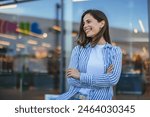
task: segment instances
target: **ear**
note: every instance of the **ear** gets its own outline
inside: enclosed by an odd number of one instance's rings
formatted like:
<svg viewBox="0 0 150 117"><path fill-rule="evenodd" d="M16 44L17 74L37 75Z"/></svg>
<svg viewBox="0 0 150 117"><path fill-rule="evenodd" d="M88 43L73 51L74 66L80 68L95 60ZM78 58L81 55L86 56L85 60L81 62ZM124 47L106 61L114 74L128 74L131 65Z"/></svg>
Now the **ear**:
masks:
<svg viewBox="0 0 150 117"><path fill-rule="evenodd" d="M105 21L103 20L99 22L100 24L100 28L103 28L105 24Z"/></svg>

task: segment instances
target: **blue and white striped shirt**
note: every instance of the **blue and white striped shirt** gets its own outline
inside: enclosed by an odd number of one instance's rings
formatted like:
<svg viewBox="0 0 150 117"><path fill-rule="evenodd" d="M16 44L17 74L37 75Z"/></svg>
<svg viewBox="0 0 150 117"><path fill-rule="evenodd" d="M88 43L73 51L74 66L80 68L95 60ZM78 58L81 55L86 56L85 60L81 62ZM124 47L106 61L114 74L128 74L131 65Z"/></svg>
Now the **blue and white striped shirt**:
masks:
<svg viewBox="0 0 150 117"><path fill-rule="evenodd" d="M91 89L89 93L89 100L108 100L112 99L113 93L113 86L116 85L119 80L121 72L122 64L122 53L120 48L116 46L112 46L111 44L106 43L102 50L103 57L104 63L104 73L100 75L96 76L98 75L90 74L86 73L87 69L87 66L90 55L92 48L90 44L87 44L85 48L82 47L78 45L73 49L69 66L69 68L74 68L79 70L80 74L80 78L79 80L69 77L71 78L67 78L70 86L69 91L61 95L56 99L61 100L66 100L70 98L78 92L82 88L87 88ZM107 69L112 63L113 65L113 71L110 73L106 73Z"/></svg>

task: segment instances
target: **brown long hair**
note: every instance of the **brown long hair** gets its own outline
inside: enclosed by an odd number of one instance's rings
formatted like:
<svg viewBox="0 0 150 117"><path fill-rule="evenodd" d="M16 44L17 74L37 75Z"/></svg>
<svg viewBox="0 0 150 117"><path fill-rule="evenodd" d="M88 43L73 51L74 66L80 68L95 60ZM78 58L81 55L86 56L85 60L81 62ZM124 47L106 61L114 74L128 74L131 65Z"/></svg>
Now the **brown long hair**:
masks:
<svg viewBox="0 0 150 117"><path fill-rule="evenodd" d="M80 27L79 32L77 39L77 44L79 44L79 45L84 47L90 42L93 48L95 45L96 45L102 36L104 37L105 41L111 44L111 41L109 33L109 27L108 20L106 16L103 12L99 10L90 9L86 11L85 11L82 16L81 19ZM83 29L83 24L84 26L83 21L83 19L86 14L89 14L99 22L103 20L105 21L105 25L104 26L94 38L88 37L86 37L86 35Z"/></svg>

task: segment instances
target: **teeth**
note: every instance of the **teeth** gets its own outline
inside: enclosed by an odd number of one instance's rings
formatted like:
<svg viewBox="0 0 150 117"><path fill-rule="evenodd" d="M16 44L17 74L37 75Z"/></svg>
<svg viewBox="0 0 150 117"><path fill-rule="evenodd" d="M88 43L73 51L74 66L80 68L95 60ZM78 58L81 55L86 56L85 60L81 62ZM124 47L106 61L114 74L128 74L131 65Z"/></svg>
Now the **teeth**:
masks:
<svg viewBox="0 0 150 117"><path fill-rule="evenodd" d="M86 33L90 31L88 30L86 30Z"/></svg>
<svg viewBox="0 0 150 117"><path fill-rule="evenodd" d="M88 32L92 29L87 28L89 29L85 29L85 32Z"/></svg>

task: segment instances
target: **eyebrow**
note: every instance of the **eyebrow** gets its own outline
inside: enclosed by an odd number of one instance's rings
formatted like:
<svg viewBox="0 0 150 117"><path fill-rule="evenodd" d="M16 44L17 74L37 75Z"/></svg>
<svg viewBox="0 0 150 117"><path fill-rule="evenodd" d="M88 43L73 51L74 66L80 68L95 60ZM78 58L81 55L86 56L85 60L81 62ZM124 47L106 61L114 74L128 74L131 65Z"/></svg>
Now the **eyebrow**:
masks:
<svg viewBox="0 0 150 117"><path fill-rule="evenodd" d="M90 21L90 19L86 19L84 20L83 18L83 22L88 21Z"/></svg>

